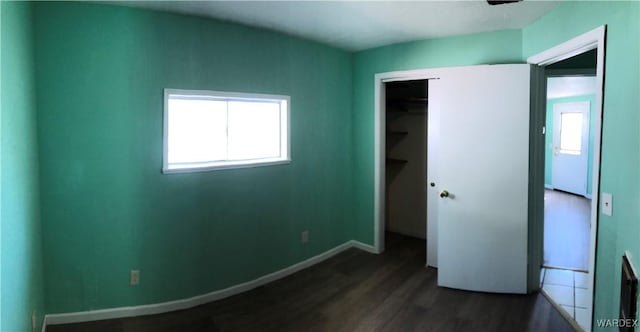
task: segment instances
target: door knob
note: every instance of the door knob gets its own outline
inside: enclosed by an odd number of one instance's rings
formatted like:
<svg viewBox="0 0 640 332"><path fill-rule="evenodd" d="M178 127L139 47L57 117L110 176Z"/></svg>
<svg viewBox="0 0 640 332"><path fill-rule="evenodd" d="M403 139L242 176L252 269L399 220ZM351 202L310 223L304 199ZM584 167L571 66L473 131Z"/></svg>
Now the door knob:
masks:
<svg viewBox="0 0 640 332"><path fill-rule="evenodd" d="M440 194L440 197L443 198L449 197L449 192L447 190L443 190Z"/></svg>

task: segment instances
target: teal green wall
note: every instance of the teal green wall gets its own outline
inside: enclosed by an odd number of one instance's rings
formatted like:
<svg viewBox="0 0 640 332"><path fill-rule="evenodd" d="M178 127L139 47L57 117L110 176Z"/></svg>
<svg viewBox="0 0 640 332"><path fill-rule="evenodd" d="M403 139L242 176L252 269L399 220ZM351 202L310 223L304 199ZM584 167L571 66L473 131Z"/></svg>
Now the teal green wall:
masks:
<svg viewBox="0 0 640 332"><path fill-rule="evenodd" d="M590 103L589 117L589 123L588 154L587 194L591 196L592 186L593 162L593 149L595 129L593 125L595 106L595 95L587 95L585 96L577 96L561 98L548 99L546 105L546 131L547 135L545 135L545 186L552 186L552 178L553 134L553 109L555 104L564 103L587 101Z"/></svg>
<svg viewBox="0 0 640 332"><path fill-rule="evenodd" d="M350 239L373 243L373 81L375 73L420 68L517 62L603 24L608 24L601 189L614 195L614 216L600 216L596 277L595 318L616 318L620 257L628 249L640 264L640 208L640 151L635 144L640 138L640 2L566 2L525 29L495 32L398 44L351 54L297 38L201 18L86 3L36 3L31 17L28 4L2 3L2 85L0 89L2 151L2 233L2 330L24 330L32 308L43 313L42 264L44 260L44 295L47 313L67 312L161 302L200 294L246 281L300 261ZM162 175L162 89L166 87L282 94L291 95L292 164L287 165L203 173ZM141 269L141 286L128 287L128 271ZM300 245L300 231L310 230L310 244Z"/></svg>
<svg viewBox="0 0 640 332"><path fill-rule="evenodd" d="M353 78L354 86L354 100L352 117L353 129L353 149L354 175L353 180L355 218L351 224L351 233L355 239L373 245L373 213L374 175L373 171L374 157L374 74L400 70L497 63L522 63L520 29L453 37L397 44L364 51L355 54Z"/></svg>
<svg viewBox="0 0 640 332"><path fill-rule="evenodd" d="M619 285L621 257L626 249L630 251L636 264L640 265L640 196L640 151L638 144L640 136L640 2L635 1L615 2L574 2L569 1L560 3L559 7L523 30L523 56L527 57L607 23L606 68L603 117L601 176L601 191L614 194L613 216L599 215L596 266L595 319L618 318Z"/></svg>
<svg viewBox="0 0 640 332"><path fill-rule="evenodd" d="M121 7L82 3L37 3L34 10L38 115L44 237L46 306L48 314L145 304L187 298L248 281L288 266L325 251L350 239L346 225L352 217L351 152L352 54L289 36L207 19ZM286 165L185 174L162 175L162 138L163 88L202 89L290 95L291 99L291 163ZM141 269L140 287L128 286L129 270ZM309 244L301 245L299 233L309 229Z"/></svg>
<svg viewBox="0 0 640 332"><path fill-rule="evenodd" d="M0 82L1 143L0 148L2 153L1 166L1 230L0 271L1 304L0 331L6 332L17 331L31 331L31 316L34 309L37 314L37 321L41 323L44 310L42 272L42 238L39 206L38 151L36 133L36 110L33 71L33 50L31 40L31 26L30 3L1 2L0 37Z"/></svg>

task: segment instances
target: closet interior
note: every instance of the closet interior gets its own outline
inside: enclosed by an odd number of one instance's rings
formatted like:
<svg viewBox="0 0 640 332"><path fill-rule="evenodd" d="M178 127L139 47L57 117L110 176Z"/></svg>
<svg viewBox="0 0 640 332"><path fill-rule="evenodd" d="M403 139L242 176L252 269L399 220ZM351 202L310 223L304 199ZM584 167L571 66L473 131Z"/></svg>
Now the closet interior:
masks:
<svg viewBox="0 0 640 332"><path fill-rule="evenodd" d="M428 80L412 80L412 81L385 82L386 132L386 194L385 227L387 231L424 239L426 235L427 168L427 128Z"/></svg>

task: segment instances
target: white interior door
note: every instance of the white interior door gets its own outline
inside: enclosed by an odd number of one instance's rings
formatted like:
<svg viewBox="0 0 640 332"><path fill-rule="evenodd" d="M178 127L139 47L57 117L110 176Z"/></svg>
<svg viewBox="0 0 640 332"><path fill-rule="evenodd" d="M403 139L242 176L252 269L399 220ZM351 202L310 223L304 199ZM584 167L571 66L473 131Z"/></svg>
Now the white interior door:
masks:
<svg viewBox="0 0 640 332"><path fill-rule="evenodd" d="M582 102L560 103L553 106L553 145L552 168L552 184L553 188L581 195L587 195L588 158L589 110L590 106L588 101Z"/></svg>
<svg viewBox="0 0 640 332"><path fill-rule="evenodd" d="M527 237L530 77L530 65L485 65L480 66L449 68L430 87L429 100L437 100L440 107L440 132L437 183L442 197L438 201L438 286L478 291L509 293L527 293Z"/></svg>

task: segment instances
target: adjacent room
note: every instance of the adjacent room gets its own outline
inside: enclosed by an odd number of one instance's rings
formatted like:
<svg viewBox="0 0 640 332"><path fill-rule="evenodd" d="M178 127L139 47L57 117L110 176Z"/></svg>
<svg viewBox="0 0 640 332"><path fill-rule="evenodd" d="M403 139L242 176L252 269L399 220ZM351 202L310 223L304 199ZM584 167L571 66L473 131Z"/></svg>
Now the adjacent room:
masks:
<svg viewBox="0 0 640 332"><path fill-rule="evenodd" d="M640 251L640 1L473 1L393 2L324 1L39 2L0 1L0 331L296 331L305 330L536 331L609 330L637 320L637 267Z"/></svg>
<svg viewBox="0 0 640 332"><path fill-rule="evenodd" d="M545 136L544 253L542 278L543 290L564 312L582 326L586 328L590 319L588 309L592 306L586 294L592 292L592 285L588 282L589 264L589 254L591 250L590 236L592 209L597 209L598 195L592 193L593 181L599 181L593 174L594 151L601 148L594 143L595 132L602 132L595 119L595 102L597 86L596 72L597 54L595 49L559 62L546 68L547 84L547 112L545 122L545 128L547 132Z"/></svg>

